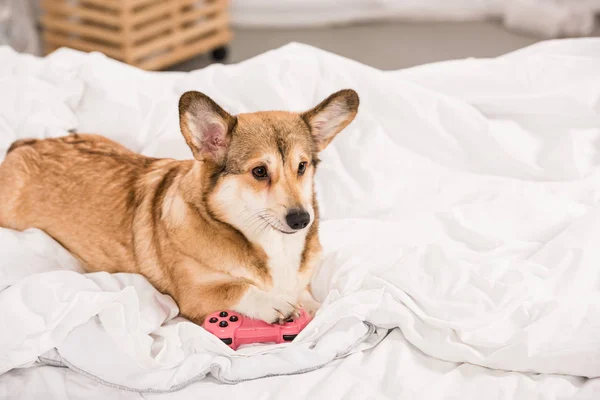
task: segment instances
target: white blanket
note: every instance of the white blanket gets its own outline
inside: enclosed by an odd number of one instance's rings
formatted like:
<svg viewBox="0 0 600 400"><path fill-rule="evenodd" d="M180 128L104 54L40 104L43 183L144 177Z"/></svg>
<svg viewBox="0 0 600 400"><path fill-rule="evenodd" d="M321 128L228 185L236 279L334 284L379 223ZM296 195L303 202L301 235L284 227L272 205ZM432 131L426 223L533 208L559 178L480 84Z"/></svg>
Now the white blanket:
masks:
<svg viewBox="0 0 600 400"><path fill-rule="evenodd" d="M71 129L101 133L147 155L189 158L190 154L178 131L176 101L180 93L192 89L204 91L232 113L268 109L306 109L334 90L351 86L362 96L359 116L323 154L317 185L324 221L321 232L326 255L312 282L324 305L315 320L292 345L248 347L236 354L199 327L175 317L177 310L171 299L156 292L143 278L134 275L80 274L77 262L41 231L16 232L0 229L0 325L0 372L39 362L64 366L106 385L152 392L175 391L211 375L220 382L232 383L272 375L291 374L318 369L339 358L374 346L390 328L398 328L379 346L389 350L379 372L360 371L422 382L425 370L395 367L393 359L409 349L437 359L502 370L574 376L541 378L549 394L574 395L573 386L588 394L600 390L599 379L581 380L600 376L600 248L596 243L600 235L600 147L600 40L547 42L495 60L469 60L443 63L395 72L382 72L304 45L290 45L235 66L213 66L193 73L145 73L102 57L64 50L42 60L0 49L0 153L16 138L57 136ZM2 382L13 382L19 373L12 370ZM539 393L537 384L522 390L524 394ZM489 376L489 370L474 367L477 375ZM296 379L309 380L319 370ZM487 384L489 392L501 387Z"/></svg>

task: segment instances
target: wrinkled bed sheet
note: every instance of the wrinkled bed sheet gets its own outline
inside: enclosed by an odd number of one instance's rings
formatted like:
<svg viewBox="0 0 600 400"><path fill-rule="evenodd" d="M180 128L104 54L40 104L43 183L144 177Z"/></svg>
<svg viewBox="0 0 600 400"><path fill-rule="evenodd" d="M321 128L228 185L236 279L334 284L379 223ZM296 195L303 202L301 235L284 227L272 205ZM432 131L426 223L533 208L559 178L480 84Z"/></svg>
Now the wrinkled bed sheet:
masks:
<svg viewBox="0 0 600 400"><path fill-rule="evenodd" d="M496 59L446 62L385 73L308 46L292 44L237 65L212 67L189 73L146 73L96 55L62 50L42 60L0 48L0 154L17 138L59 136L70 130L101 133L147 155L178 158L191 157L178 129L176 100L185 90L202 90L232 113L271 109L305 110L338 88L353 87L362 96L359 116L323 154L317 184L323 219L321 234L326 255L313 280L316 296L325 303L316 318L291 346L252 346L235 353L199 327L177 317L176 305L137 275L82 274L76 260L41 231L16 232L0 228L0 370L0 397L154 397L153 393L170 392L169 396L203 398L236 394L251 398L380 398L598 398L600 391L600 210L600 39L549 41Z"/></svg>

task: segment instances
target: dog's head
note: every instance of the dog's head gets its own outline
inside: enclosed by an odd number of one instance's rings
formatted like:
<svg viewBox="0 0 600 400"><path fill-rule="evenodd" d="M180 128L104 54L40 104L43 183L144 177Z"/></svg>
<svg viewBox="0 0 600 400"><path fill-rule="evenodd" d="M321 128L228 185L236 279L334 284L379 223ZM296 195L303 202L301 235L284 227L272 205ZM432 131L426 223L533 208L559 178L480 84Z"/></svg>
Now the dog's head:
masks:
<svg viewBox="0 0 600 400"><path fill-rule="evenodd" d="M204 94L194 91L183 94L179 102L180 124L182 132L196 159L202 163L202 191L206 206L215 217L235 227L248 236L268 229L286 234L292 234L307 228L315 219L313 179L318 160L318 153L326 147L338 133L354 119L358 109L359 97L354 90L343 90L333 94L312 109L302 113L275 111L244 114L232 116Z"/></svg>

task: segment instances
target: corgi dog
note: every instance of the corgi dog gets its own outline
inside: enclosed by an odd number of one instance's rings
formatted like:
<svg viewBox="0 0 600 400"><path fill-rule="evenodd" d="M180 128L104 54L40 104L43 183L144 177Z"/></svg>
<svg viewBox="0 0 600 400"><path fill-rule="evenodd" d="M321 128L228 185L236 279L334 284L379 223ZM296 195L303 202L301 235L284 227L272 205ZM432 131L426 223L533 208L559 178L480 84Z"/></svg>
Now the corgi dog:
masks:
<svg viewBox="0 0 600 400"><path fill-rule="evenodd" d="M318 155L356 116L360 99L355 91L346 89L332 94L315 107L303 113L276 111L231 115L204 94L193 91L184 93L179 100L180 129L195 159L185 161L151 158L133 152L117 143L98 135L75 134L60 138L19 140L12 144L0 169L0 226L17 230L40 228L72 253L87 271L141 273L160 291L173 297L184 317L201 324L209 313L221 310L230 310L271 323L281 322L297 314L301 307L313 314L320 305L310 293L310 279L321 254L318 232L319 216L313 182L319 160Z"/></svg>

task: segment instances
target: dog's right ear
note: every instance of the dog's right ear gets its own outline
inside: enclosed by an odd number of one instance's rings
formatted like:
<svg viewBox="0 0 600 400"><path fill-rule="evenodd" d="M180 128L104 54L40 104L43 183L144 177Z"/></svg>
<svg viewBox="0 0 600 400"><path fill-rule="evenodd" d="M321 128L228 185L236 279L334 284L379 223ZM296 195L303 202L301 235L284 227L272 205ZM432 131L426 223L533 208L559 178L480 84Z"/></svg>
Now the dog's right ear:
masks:
<svg viewBox="0 0 600 400"><path fill-rule="evenodd" d="M180 127L183 135L195 158L200 161L211 161L217 163L222 162L231 141L231 130L235 123L236 119L224 110L210 98L202 93L195 91L189 91L182 95L179 102L179 111Z"/></svg>
<svg viewBox="0 0 600 400"><path fill-rule="evenodd" d="M317 146L318 151L322 151L333 139L337 134L353 121L358 111L359 103L359 96L354 90L346 89L337 92L331 95L314 108L301 114L301 116L310 127L313 138Z"/></svg>

